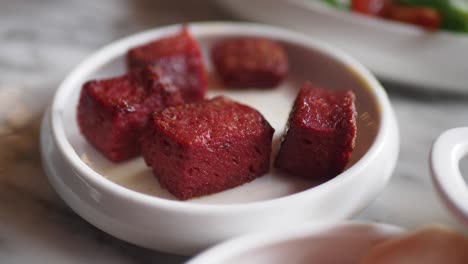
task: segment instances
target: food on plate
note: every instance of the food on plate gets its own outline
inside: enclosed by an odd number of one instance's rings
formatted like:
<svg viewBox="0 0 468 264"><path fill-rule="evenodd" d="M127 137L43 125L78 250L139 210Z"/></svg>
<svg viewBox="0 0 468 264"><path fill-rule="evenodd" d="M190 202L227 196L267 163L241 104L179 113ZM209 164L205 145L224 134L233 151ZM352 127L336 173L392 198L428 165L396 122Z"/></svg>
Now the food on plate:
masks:
<svg viewBox="0 0 468 264"><path fill-rule="evenodd" d="M272 40L256 37L240 37L238 38L231 38L220 41L213 46L211 51L211 55L214 67L224 85L229 88L272 88L277 86L285 77L288 71L288 60L287 55L283 47L278 43Z"/></svg>
<svg viewBox="0 0 468 264"><path fill-rule="evenodd" d="M181 93L170 81L161 77L160 68L149 66L128 73L124 75L108 79L89 81L83 85L78 106L77 120L81 131L87 140L109 159L115 162L122 161L137 156L140 152L138 141L141 133L151 116L153 112L161 110L166 107L185 103Z"/></svg>
<svg viewBox="0 0 468 264"><path fill-rule="evenodd" d="M188 29L185 26L180 32L172 36L167 37L155 40L146 44L132 48L127 53L127 65L129 69L133 69L148 65L156 65L161 68L164 73L164 77L172 81L176 87L180 88L185 100L191 102L203 99L207 88L207 79L204 67L202 54L199 46L197 42L191 35Z"/></svg>
<svg viewBox="0 0 468 264"><path fill-rule="evenodd" d="M388 17L393 20L421 26L429 30L436 30L440 28L442 19L440 14L435 10L431 8L423 7L415 7L397 6L393 6L388 13Z"/></svg>
<svg viewBox="0 0 468 264"><path fill-rule="evenodd" d="M313 86L310 82L305 82L298 94L289 117L286 133L283 137L280 149L275 162L275 167L290 174L312 179L323 180L331 179L343 171L350 158L354 146L357 128L356 123L356 112L354 103L355 95L351 90L340 91L328 90Z"/></svg>
<svg viewBox="0 0 468 264"><path fill-rule="evenodd" d="M123 161L141 154L162 186L180 200L184 200L215 193L241 185L265 174L269 169L273 128L257 110L220 96L210 100L203 100L207 84L201 51L196 41L185 27L179 33L130 49L127 53L128 74L113 78L84 83L80 97L77 117L80 129L86 139L109 159L115 162ZM350 91L329 91L305 83L298 95L288 123L288 128L275 163L276 167L291 174L320 180L329 179L339 174L345 167L353 150L356 133L354 94ZM276 86L286 77L288 70L288 60L286 52L280 44L274 41L258 37L237 37L221 40L212 47L211 54L214 67L225 85L234 88L271 88Z"/></svg>
<svg viewBox="0 0 468 264"><path fill-rule="evenodd" d="M432 8L440 14L442 18L442 23L441 27L447 30L463 32L468 32L468 2L465 0L397 0L403 5L416 7L420 6L423 7Z"/></svg>
<svg viewBox="0 0 468 264"><path fill-rule="evenodd" d="M468 263L468 239L463 235L445 228L437 227L428 227L418 231L413 232L396 239L392 239L378 244L369 251L361 260L360 264L440 264L444 263L457 264L464 264Z"/></svg>
<svg viewBox="0 0 468 264"><path fill-rule="evenodd" d="M468 32L468 3L464 0L319 0L343 10L349 10L362 14L381 17L387 19L403 22L420 26L429 30L442 29L461 32Z"/></svg>
<svg viewBox="0 0 468 264"><path fill-rule="evenodd" d="M272 137L274 130L261 114L256 110L250 107L233 101L224 97L215 97L214 99L168 108L154 115L149 128L144 134L141 141L143 157L148 165L152 167L155 176L162 186L179 199L184 200L214 193L238 186L251 181L267 172L269 167Z"/></svg>

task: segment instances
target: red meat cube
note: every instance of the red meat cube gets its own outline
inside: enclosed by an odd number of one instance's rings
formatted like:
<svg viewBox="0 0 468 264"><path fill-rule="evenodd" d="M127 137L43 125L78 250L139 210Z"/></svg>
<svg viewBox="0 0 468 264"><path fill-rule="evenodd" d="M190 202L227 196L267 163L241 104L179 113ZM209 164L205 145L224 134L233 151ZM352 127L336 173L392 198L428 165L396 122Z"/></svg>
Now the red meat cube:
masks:
<svg viewBox="0 0 468 264"><path fill-rule="evenodd" d="M213 99L175 107L170 107L154 115L151 128L146 131L142 137L142 154L147 164L152 167L155 175L162 186L179 199L184 200L218 192L247 183L264 174L269 170L269 166L272 137L274 130L259 112L247 106L235 102L223 97L217 97Z"/></svg>
<svg viewBox="0 0 468 264"><path fill-rule="evenodd" d="M286 52L281 45L271 40L253 37L244 37L242 38L233 38L224 40L214 45L211 51L211 55L213 63L217 72L225 86L233 88L271 88L276 86L286 77L288 70L288 60Z"/></svg>
<svg viewBox="0 0 468 264"><path fill-rule="evenodd" d="M153 112L161 110L166 107L184 103L181 93L174 85L161 79L160 73L157 68L149 67L137 70L122 76L104 80L90 81L83 85L80 98L77 117L80 129L85 138L109 159L115 162L134 157L140 154L139 138L144 128L148 122Z"/></svg>
<svg viewBox="0 0 468 264"><path fill-rule="evenodd" d="M203 58L198 43L190 34L187 28L184 27L181 32L175 35L153 41L144 45L130 49L127 54L127 68L134 69L149 65L157 65L164 72L164 76L171 80L175 86L180 88L185 100L189 102L197 101L203 99L207 88L207 79L203 63Z"/></svg>
<svg viewBox="0 0 468 264"><path fill-rule="evenodd" d="M325 90L306 83L301 89L296 99L288 120L288 128L275 162L275 167L294 175L320 180L325 180L333 178L343 171L350 158L354 145L356 134L356 113L354 104L355 96L351 90L339 91Z"/></svg>

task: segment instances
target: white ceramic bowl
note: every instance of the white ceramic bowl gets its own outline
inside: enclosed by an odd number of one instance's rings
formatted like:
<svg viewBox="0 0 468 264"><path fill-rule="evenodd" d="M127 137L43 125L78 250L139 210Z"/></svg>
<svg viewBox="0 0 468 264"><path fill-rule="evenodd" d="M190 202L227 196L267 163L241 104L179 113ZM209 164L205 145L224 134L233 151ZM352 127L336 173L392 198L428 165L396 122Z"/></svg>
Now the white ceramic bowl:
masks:
<svg viewBox="0 0 468 264"><path fill-rule="evenodd" d="M247 3L236 0L217 0L239 16L252 20L285 27L306 33L314 37L322 39L357 58L374 73L387 80L398 82L413 86L423 90L446 91L468 94L468 86L466 80L466 71L468 64L466 53L468 42L468 34L457 34L443 31L432 33L415 26L387 20L368 17L350 12L344 12L317 2L319 0L252 0Z"/></svg>
<svg viewBox="0 0 468 264"><path fill-rule="evenodd" d="M459 163L462 158L468 154L468 127L462 127L451 129L446 131L437 138L434 143L431 151L430 164L430 169L433 182L437 192L449 211L468 228L468 191L467 184L462 175L459 168Z"/></svg>
<svg viewBox="0 0 468 264"><path fill-rule="evenodd" d="M394 238L402 234L403 230L398 227L382 224L348 223L317 225L302 226L274 232L248 235L225 242L210 249L191 260L186 264L235 264L239 263L246 264L282 264L286 263L303 264L315 263L320 264L357 264L371 247L388 239Z"/></svg>
<svg viewBox="0 0 468 264"><path fill-rule="evenodd" d="M224 91L212 81L209 96L223 94L259 109L276 130L274 140L276 149L284 129L289 111L301 83L308 79L321 86L333 89L352 89L357 96L358 132L355 149L348 168L336 178L317 186L312 182L285 176L273 170L268 174L248 184L220 193L183 202L176 200L166 191L161 188L141 158L117 164L108 161L81 136L76 121L76 109L81 85L88 79L117 75L125 71L123 55L130 47L172 34L180 29L180 25L151 30L123 39L101 49L84 61L66 77L56 93L50 112L44 119L42 131L42 151L45 169L52 185L71 208L92 224L106 232L126 241L145 247L178 254L191 254L226 239L242 234L272 228L276 229L308 222L333 222L351 217L369 204L385 186L389 179L396 163L399 146L399 135L393 111L384 90L372 75L362 65L340 51L304 35L264 25L245 23L195 23L190 25L190 30L198 40L205 54L213 42L230 36L261 36L278 40L283 43L289 55L291 66L289 77L279 88L269 91ZM206 58L207 68L211 71L211 65Z"/></svg>

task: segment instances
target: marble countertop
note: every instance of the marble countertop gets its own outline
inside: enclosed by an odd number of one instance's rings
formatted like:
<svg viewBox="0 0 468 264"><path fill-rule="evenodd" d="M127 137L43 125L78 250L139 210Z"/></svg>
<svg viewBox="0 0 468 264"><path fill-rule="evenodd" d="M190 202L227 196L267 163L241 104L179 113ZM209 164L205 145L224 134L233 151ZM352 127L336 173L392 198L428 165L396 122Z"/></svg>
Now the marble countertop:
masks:
<svg viewBox="0 0 468 264"><path fill-rule="evenodd" d="M76 0L56 1L0 0L0 264L41 263L182 263L186 258L143 249L118 240L98 230L80 218L63 203L49 186L41 166L38 143L38 132L40 119L61 79L81 60L99 47L124 36L148 28L175 23L205 20L229 20L234 18L210 1L169 1L147 0L81 1ZM468 124L468 97L445 94L426 93L389 83L383 83L388 90L399 121L401 137L401 151L398 164L391 182L382 194L357 217L361 219L381 221L411 228L433 223L441 223L457 228L463 227L449 215L434 192L428 172L428 157L431 144L437 135L447 129Z"/></svg>

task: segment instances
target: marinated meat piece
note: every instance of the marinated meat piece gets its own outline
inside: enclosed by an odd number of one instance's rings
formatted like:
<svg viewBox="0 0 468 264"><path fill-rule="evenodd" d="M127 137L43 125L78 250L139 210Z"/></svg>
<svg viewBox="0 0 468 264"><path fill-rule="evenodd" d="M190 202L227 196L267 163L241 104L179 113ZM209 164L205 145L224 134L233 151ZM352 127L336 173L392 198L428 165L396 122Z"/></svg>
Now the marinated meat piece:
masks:
<svg viewBox="0 0 468 264"><path fill-rule="evenodd" d="M269 170L269 166L272 137L274 130L259 112L247 106L235 102L223 97L217 97L213 99L180 106L167 108L161 112L155 114L150 127L144 134L142 138L142 154L147 164L152 167L154 173L161 185L179 199L184 200L218 192L247 183L264 174Z"/></svg>
<svg viewBox="0 0 468 264"><path fill-rule="evenodd" d="M337 91L327 90L312 86L310 83L305 83L301 89L296 99L288 120L288 129L282 141L280 150L275 162L275 167L291 174L312 179L323 180L331 179L343 171L350 158L354 145L356 134L356 113L354 103L355 97L353 91Z"/></svg>
<svg viewBox="0 0 468 264"><path fill-rule="evenodd" d="M226 39L216 44L211 50L212 60L216 70L225 86L233 88L272 88L276 86L286 77L288 70L288 60L286 52L280 44L267 39L252 37Z"/></svg>
<svg viewBox="0 0 468 264"><path fill-rule="evenodd" d="M90 81L83 85L80 98L77 117L80 129L86 139L109 159L115 162L134 157L140 154L139 138L153 112L162 110L166 107L184 103L181 93L174 85L166 80L161 80L161 75L158 69L153 67L147 67L129 73L122 76L109 79Z"/></svg>
<svg viewBox="0 0 468 264"><path fill-rule="evenodd" d="M164 38L155 40L144 45L130 49L127 54L127 68L134 69L149 65L157 65L164 72L164 76L171 80L181 91L186 101L191 102L203 99L207 88L207 79L203 63L203 58L198 44L185 26L178 34Z"/></svg>

